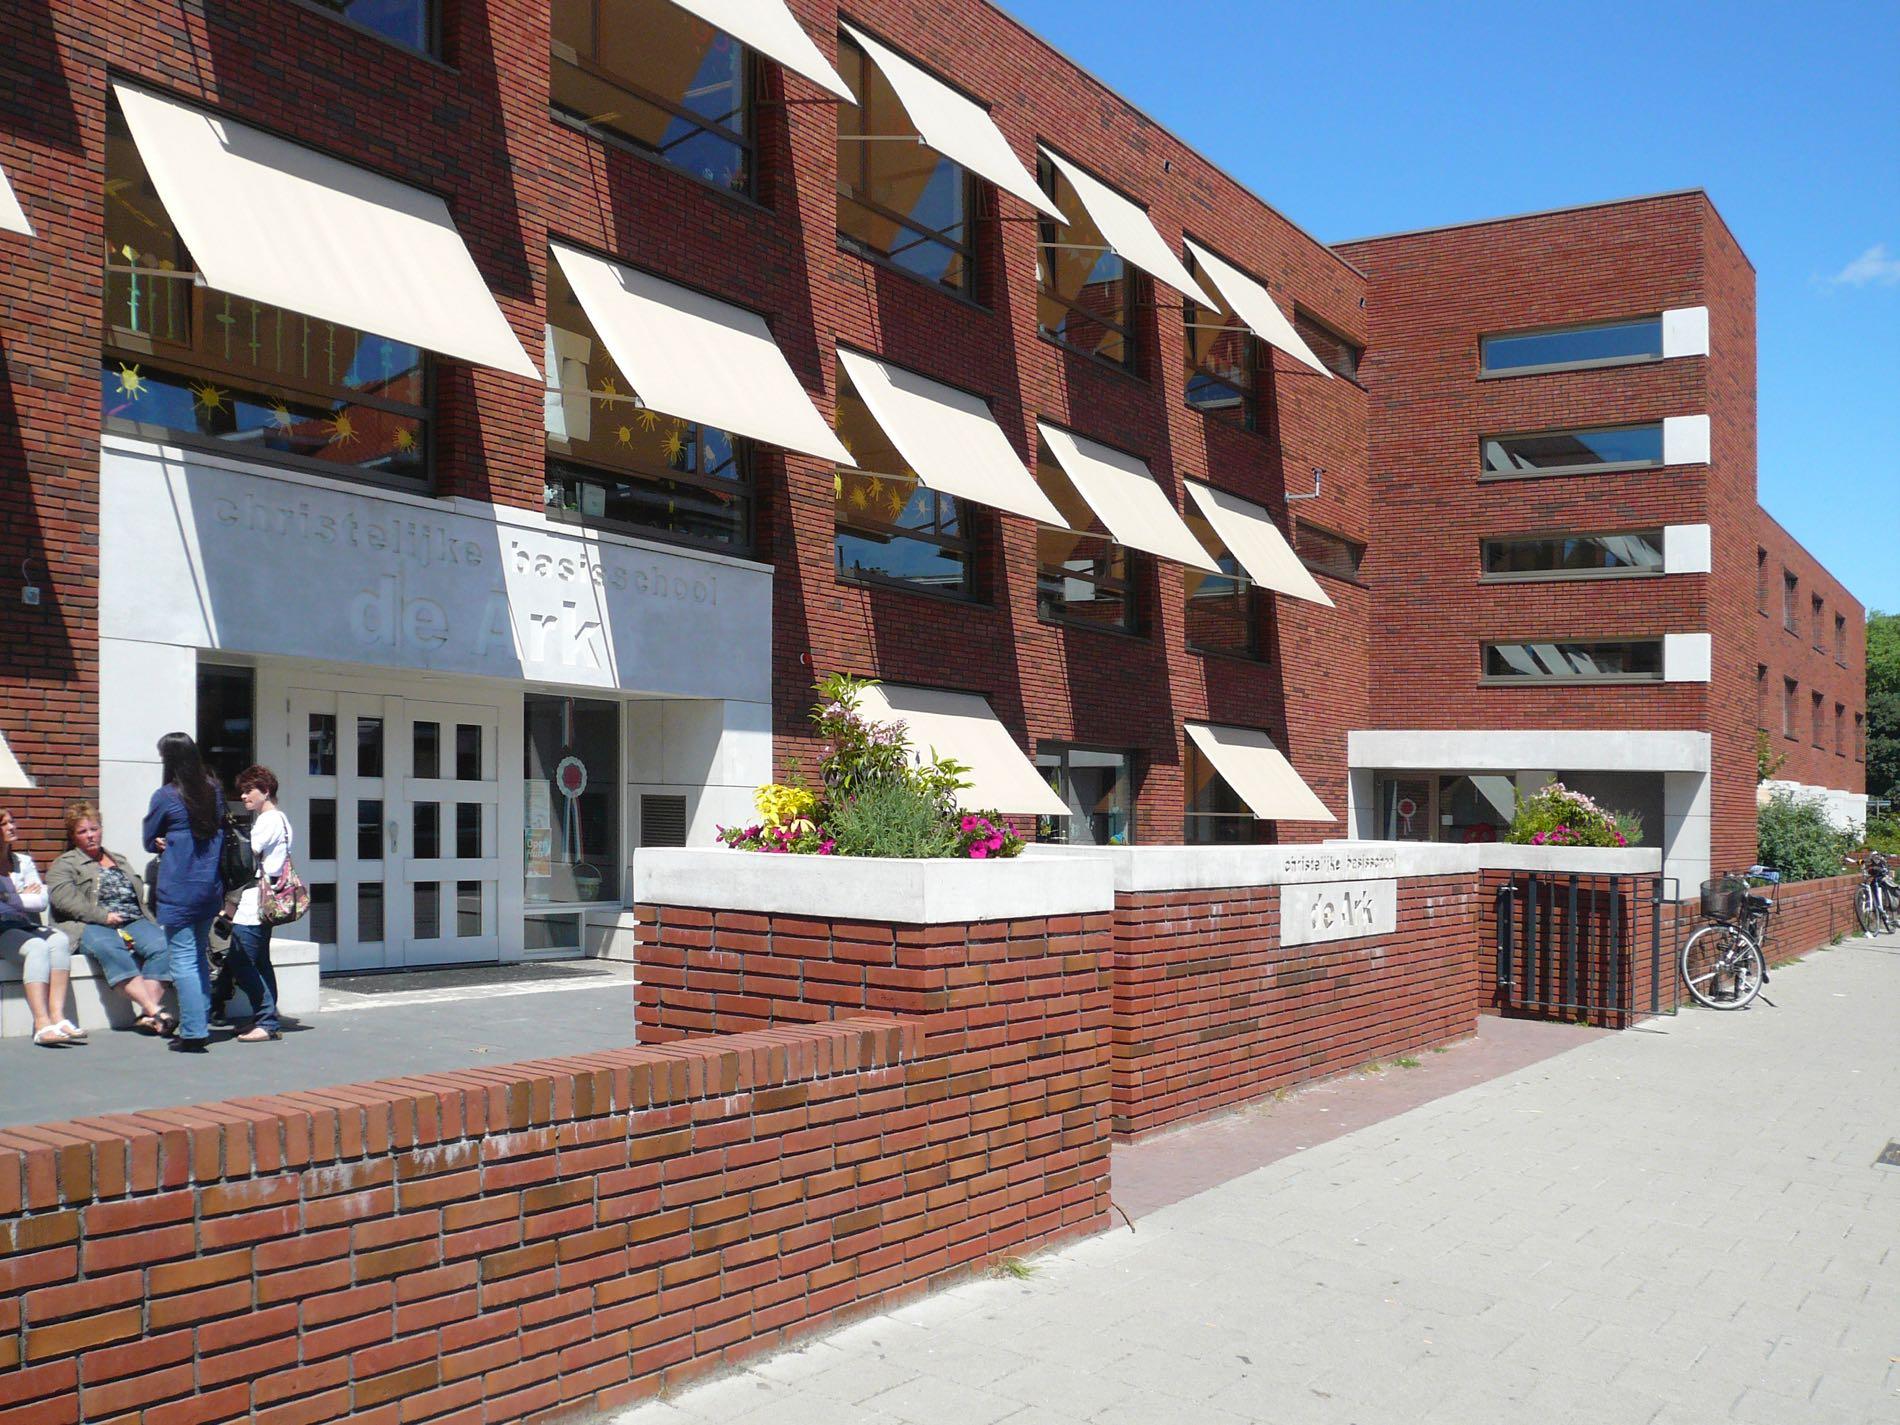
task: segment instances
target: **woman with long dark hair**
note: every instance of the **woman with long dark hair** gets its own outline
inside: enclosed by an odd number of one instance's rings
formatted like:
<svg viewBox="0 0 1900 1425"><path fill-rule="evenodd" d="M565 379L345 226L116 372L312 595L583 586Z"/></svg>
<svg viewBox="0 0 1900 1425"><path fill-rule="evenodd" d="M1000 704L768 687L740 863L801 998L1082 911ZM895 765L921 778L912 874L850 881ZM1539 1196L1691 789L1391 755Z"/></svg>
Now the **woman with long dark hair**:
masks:
<svg viewBox="0 0 1900 1425"><path fill-rule="evenodd" d="M220 872L225 806L222 794L191 736L176 731L159 739L157 746L162 765L163 784L153 795L142 825L145 850L160 854L156 892L156 916L168 942L171 975L179 1004L179 1027L170 1047L180 1052L202 1052L207 1043L210 978L208 951L211 926L225 897Z"/></svg>

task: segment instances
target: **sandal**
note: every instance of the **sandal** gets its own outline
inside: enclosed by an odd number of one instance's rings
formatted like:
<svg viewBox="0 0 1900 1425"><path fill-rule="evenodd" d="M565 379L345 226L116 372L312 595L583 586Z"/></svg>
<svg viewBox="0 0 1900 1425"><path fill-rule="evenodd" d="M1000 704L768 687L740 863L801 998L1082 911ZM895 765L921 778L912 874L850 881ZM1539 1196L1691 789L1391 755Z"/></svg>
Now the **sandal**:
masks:
<svg viewBox="0 0 1900 1425"><path fill-rule="evenodd" d="M178 1021L176 1016L167 1011L160 1010L152 1016L155 1026L155 1032L161 1037L169 1038L176 1033Z"/></svg>
<svg viewBox="0 0 1900 1425"><path fill-rule="evenodd" d="M81 1043L86 1042L87 1034L85 1030L68 1019L61 1019L57 1025L70 1041Z"/></svg>
<svg viewBox="0 0 1900 1425"><path fill-rule="evenodd" d="M142 1033L155 1036L160 1033L160 1020L163 1012L151 1012L141 1011L134 1020L133 1028Z"/></svg>
<svg viewBox="0 0 1900 1425"><path fill-rule="evenodd" d="M32 1037L33 1044L40 1047L65 1047L70 1041L58 1024L53 1024L36 1031Z"/></svg>

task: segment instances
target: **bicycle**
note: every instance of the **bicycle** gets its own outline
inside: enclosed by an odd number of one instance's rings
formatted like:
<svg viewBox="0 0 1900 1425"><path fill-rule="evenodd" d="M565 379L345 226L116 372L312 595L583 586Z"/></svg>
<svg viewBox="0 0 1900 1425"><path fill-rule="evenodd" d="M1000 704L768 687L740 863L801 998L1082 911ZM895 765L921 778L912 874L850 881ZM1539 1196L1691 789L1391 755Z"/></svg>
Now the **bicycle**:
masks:
<svg viewBox="0 0 1900 1425"><path fill-rule="evenodd" d="M1729 873L1701 885L1702 914L1710 921L1687 940L1679 958L1683 982L1696 1002L1709 1008L1725 1010L1744 1009L1759 996L1769 977L1764 947L1769 919L1776 909L1776 899L1756 893L1751 882L1778 886L1779 874L1759 865L1744 873Z"/></svg>
<svg viewBox="0 0 1900 1425"><path fill-rule="evenodd" d="M1864 875L1856 893L1856 918L1863 934L1891 933L1900 926L1900 884L1896 883L1888 860L1882 853L1870 850L1862 865Z"/></svg>

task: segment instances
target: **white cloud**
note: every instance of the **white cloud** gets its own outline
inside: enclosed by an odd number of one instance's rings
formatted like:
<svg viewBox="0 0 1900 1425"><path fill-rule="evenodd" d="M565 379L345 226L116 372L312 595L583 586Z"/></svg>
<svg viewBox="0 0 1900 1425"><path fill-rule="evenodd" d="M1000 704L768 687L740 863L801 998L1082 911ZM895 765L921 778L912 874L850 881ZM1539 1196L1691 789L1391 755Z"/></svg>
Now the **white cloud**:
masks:
<svg viewBox="0 0 1900 1425"><path fill-rule="evenodd" d="M1892 254L1883 242L1869 248L1827 280L1833 285L1859 286L1900 284L1900 255Z"/></svg>

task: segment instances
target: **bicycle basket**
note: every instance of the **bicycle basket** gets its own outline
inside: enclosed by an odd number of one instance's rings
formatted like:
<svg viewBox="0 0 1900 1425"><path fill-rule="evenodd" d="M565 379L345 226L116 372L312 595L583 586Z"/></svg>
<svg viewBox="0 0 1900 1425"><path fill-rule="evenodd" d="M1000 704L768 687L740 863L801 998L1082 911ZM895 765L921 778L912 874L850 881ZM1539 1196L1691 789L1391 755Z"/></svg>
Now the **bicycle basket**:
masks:
<svg viewBox="0 0 1900 1425"><path fill-rule="evenodd" d="M1736 876L1726 876L1703 882L1701 888L1701 907L1704 916L1717 919L1733 919L1740 911L1742 898L1747 889L1746 882Z"/></svg>

